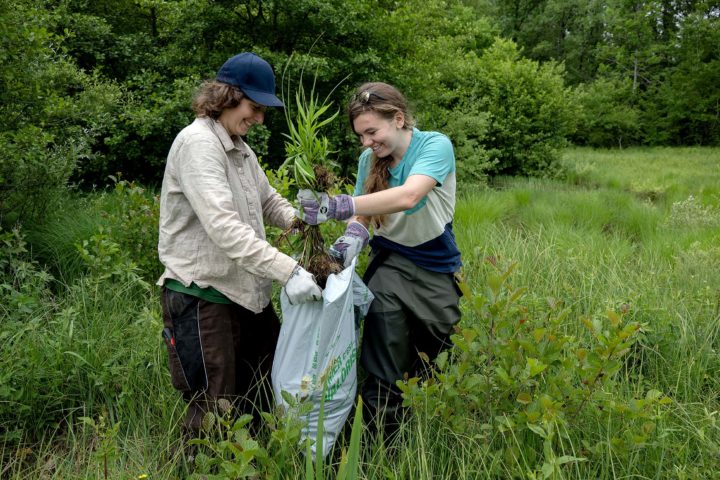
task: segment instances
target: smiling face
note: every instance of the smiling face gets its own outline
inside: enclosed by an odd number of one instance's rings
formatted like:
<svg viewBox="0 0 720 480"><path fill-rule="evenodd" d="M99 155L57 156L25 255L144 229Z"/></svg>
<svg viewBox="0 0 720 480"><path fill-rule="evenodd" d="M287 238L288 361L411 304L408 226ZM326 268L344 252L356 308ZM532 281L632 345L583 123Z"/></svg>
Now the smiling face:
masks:
<svg viewBox="0 0 720 480"><path fill-rule="evenodd" d="M392 118L388 119L373 111L367 111L358 115L353 121L353 128L363 147L372 149L373 153L379 158L392 157L394 166L400 162L409 145L412 134L411 130L404 129L404 115L398 111Z"/></svg>
<svg viewBox="0 0 720 480"><path fill-rule="evenodd" d="M266 107L260 105L245 97L240 102L240 104L233 108L223 110L218 119L218 120L231 136L242 136L246 135L251 126L257 123L262 124L264 120L264 116Z"/></svg>

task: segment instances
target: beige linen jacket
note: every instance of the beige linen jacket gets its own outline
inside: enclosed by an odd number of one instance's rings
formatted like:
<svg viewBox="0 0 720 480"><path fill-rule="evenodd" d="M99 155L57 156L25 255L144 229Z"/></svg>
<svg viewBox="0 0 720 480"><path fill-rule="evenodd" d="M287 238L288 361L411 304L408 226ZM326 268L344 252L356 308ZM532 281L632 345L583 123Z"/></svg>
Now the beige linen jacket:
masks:
<svg viewBox="0 0 720 480"><path fill-rule="evenodd" d="M182 130L175 139L168 155L160 196L159 257L166 269L156 284L162 285L167 278L174 279L189 287L192 282L203 288L212 286L234 302L257 314L269 304L271 296L271 281L276 280L285 284L297 263L294 259L280 252L266 241L264 222L287 229L294 217L294 207L271 187L253 152L241 138L232 139L220 122L207 118L196 118L194 122Z"/></svg>

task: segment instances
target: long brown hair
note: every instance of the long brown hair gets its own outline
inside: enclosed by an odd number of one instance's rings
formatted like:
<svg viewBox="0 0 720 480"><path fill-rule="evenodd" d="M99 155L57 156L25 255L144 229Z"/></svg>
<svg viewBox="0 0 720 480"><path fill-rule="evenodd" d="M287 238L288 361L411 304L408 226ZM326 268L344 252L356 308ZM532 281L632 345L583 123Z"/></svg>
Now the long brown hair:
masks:
<svg viewBox="0 0 720 480"><path fill-rule="evenodd" d="M407 100L400 91L391 85L381 82L367 82L358 87L352 97L348 106L348 116L350 125L354 130L354 120L361 114L367 112L374 112L386 120L393 120L397 113L402 113L404 118L403 129L410 130L415 126L415 121L409 111ZM393 160L391 156L379 158L372 152L370 168L363 187L365 194L378 192L388 188L390 175L388 169ZM378 227L384 223L386 215L371 216L371 223Z"/></svg>
<svg viewBox="0 0 720 480"><path fill-rule="evenodd" d="M217 120L225 109L230 109L238 106L245 94L238 88L228 84L214 80L210 80L203 83L197 91L192 104L192 108L199 117L208 117Z"/></svg>

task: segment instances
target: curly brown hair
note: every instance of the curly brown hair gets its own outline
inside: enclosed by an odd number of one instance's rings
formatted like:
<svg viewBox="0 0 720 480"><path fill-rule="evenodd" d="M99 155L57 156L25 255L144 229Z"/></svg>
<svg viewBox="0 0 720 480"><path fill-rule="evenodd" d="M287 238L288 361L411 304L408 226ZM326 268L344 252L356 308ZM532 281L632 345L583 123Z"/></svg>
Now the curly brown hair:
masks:
<svg viewBox="0 0 720 480"><path fill-rule="evenodd" d="M357 88L350 101L347 112L351 128L353 128L353 122L360 114L371 111L376 113L381 117L387 120L392 120L398 112L402 113L404 118L403 130L411 130L415 125L415 121L409 110L407 100L399 90L393 86L382 82L367 82ZM373 152L371 155L370 170L363 186L364 193L368 194L377 192L388 188L389 174L389 167L393 161L392 157L378 158ZM377 228L385 222L386 214L371 217L371 221Z"/></svg>
<svg viewBox="0 0 720 480"><path fill-rule="evenodd" d="M233 108L240 104L241 100L245 97L244 93L237 87L221 82L214 80L208 80L201 85L196 93L191 107L198 117L208 117L217 120L224 110Z"/></svg>

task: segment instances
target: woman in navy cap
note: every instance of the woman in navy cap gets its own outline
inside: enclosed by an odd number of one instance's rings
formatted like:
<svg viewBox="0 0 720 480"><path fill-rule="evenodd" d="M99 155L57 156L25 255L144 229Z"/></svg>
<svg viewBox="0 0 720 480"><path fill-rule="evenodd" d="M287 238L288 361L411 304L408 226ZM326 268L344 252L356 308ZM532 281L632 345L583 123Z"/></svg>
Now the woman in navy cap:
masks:
<svg viewBox="0 0 720 480"><path fill-rule="evenodd" d="M300 267L295 260L279 251L266 241L264 222L284 229L292 224L294 211L291 205L270 186L255 154L242 138L253 125L263 123L266 107L284 107L275 94L275 79L271 65L253 53L242 53L228 59L212 81L207 81L199 88L192 105L197 118L177 135L170 150L162 183L159 234L159 257L165 269L157 283L162 286L163 334L168 351L172 383L189 404L184 424L189 434L197 434L205 412L219 408L221 414L232 406L246 414L266 407L270 390L267 383L279 329L279 321L271 303L271 283L274 279L284 286L292 303L320 300L321 292L312 275Z"/></svg>

